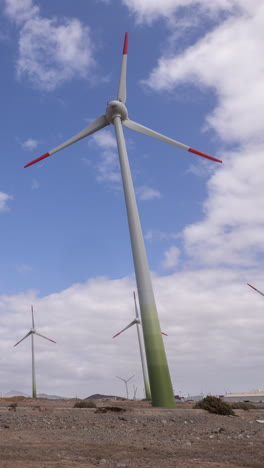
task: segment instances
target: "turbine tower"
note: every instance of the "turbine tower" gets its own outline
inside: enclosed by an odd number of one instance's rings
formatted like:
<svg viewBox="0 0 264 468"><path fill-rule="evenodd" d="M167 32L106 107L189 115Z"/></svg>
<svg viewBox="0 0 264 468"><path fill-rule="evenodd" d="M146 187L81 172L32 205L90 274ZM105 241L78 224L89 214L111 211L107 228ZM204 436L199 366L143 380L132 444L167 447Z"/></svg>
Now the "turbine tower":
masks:
<svg viewBox="0 0 264 468"><path fill-rule="evenodd" d="M35 361L34 338L34 335L37 335L50 341L54 343L56 343L56 342L52 340L37 332L35 328L34 319L33 307L31 304L32 320L32 327L28 333L18 342L14 345L14 347L18 345L20 343L25 339L31 335L32 353L32 398L35 399L37 398L36 383Z"/></svg>
<svg viewBox="0 0 264 468"><path fill-rule="evenodd" d="M136 201L122 126L170 144L213 161L222 162L222 161L154 131L128 118L128 111L125 105L126 101L126 79L128 44L128 33L125 34L119 86L116 100L111 101L107 105L106 112L77 134L65 142L24 166L27 167L52 155L57 152L91 134L111 124L114 126L116 135L127 213L135 272L140 306L147 363L153 406L162 407L175 407L175 401L166 355L162 338L157 310L152 285L141 227Z"/></svg>
<svg viewBox="0 0 264 468"><path fill-rule="evenodd" d="M151 400L151 396L149 384L147 371L144 352L144 347L141 336L140 327L139 328L140 322L141 324L138 310L137 305L135 292L133 291L134 300L135 308L135 312L136 318L123 329L118 333L113 336L113 338L115 338L129 328L134 325L136 325L137 331L138 340L140 353L141 361L143 376L145 392L145 396L147 400Z"/></svg>

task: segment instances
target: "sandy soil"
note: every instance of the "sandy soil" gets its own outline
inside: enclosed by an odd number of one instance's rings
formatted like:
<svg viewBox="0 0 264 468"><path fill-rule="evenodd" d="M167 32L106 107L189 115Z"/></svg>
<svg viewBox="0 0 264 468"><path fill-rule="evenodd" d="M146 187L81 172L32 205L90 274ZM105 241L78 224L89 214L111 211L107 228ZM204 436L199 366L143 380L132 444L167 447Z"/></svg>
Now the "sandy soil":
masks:
<svg viewBox="0 0 264 468"><path fill-rule="evenodd" d="M175 410L153 408L146 402L131 402L101 401L97 402L98 407L120 407L120 411L99 412L94 409L86 409L72 408L76 400L47 400L39 399L34 402L30 399L18 399L16 410L8 407L15 399L0 399L0 468L73 468L77 467L130 468L239 468L264 468L264 425L256 421L264 419L264 409L256 409L248 411L236 410L236 416L221 416L210 414L202 410L192 409L192 404L180 403Z"/></svg>

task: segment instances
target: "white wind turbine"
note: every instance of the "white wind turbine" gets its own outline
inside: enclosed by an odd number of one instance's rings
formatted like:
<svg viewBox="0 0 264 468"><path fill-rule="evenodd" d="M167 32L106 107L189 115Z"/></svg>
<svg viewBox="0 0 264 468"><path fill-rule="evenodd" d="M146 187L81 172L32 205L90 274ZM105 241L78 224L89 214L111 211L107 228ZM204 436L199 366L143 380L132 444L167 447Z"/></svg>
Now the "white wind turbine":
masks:
<svg viewBox="0 0 264 468"><path fill-rule="evenodd" d="M139 346L141 361L143 376L145 392L145 396L147 400L151 400L151 396L148 378L148 376L145 358L144 351L144 344L143 344L139 325L141 324L140 318L137 306L136 295L134 290L133 293L135 308L135 312L136 318L131 322L124 328L119 332L112 337L115 338L128 329L134 325L136 325ZM167 336L168 335L162 332L163 335Z"/></svg>
<svg viewBox="0 0 264 468"><path fill-rule="evenodd" d="M115 128L126 206L135 271L140 306L147 363L153 406L175 407L175 400L166 355L162 338L157 310L152 285L141 227L130 169L122 126L170 144L187 151L217 162L222 161L165 136L129 119L127 109L125 105L127 96L126 87L127 54L128 50L128 33L125 33L120 79L117 98L107 104L106 112L80 132L65 142L24 166L27 167L50 156L87 136L92 134L105 127L112 124Z"/></svg>
<svg viewBox="0 0 264 468"><path fill-rule="evenodd" d="M126 389L126 394L127 400L129 399L128 384L128 383L134 376L133 374L131 377L127 379L128 380L122 378L118 376L115 377L121 380L125 383Z"/></svg>
<svg viewBox="0 0 264 468"><path fill-rule="evenodd" d="M41 334L36 331L34 321L34 316L33 307L31 304L32 320L32 327L28 333L18 342L14 345L14 347L21 343L22 341L31 335L32 353L32 398L37 398L36 383L35 360L34 339L34 335L37 335L54 343L56 343L56 342L49 338L48 338Z"/></svg>

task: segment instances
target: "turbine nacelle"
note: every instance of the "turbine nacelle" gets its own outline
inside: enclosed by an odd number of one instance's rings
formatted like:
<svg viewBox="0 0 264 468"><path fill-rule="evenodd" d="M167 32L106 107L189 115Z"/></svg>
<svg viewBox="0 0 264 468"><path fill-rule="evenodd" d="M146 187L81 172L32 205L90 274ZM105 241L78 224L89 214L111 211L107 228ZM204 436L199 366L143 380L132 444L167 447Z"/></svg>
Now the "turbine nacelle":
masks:
<svg viewBox="0 0 264 468"><path fill-rule="evenodd" d="M106 117L107 121L111 124L115 123L113 122L115 117L118 117L122 120L120 121L127 120L128 116L128 112L126 107L122 102L117 100L112 100L114 101L109 102L107 106L106 113Z"/></svg>

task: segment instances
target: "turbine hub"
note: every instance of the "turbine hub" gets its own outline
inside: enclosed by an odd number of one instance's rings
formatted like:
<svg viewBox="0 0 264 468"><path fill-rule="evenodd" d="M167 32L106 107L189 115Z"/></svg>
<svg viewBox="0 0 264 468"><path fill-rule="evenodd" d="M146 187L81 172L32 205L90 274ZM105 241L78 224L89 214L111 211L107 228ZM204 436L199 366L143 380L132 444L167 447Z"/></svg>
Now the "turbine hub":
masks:
<svg viewBox="0 0 264 468"><path fill-rule="evenodd" d="M122 120L126 120L128 117L128 112L126 107L121 101L115 100L108 103L106 111L106 117L108 121L108 122L113 124L113 119L118 116Z"/></svg>

